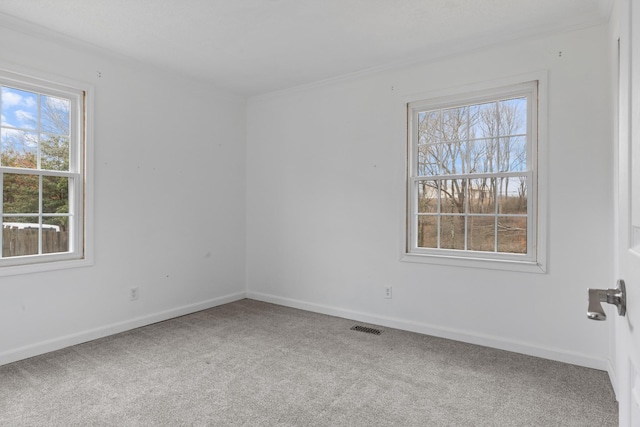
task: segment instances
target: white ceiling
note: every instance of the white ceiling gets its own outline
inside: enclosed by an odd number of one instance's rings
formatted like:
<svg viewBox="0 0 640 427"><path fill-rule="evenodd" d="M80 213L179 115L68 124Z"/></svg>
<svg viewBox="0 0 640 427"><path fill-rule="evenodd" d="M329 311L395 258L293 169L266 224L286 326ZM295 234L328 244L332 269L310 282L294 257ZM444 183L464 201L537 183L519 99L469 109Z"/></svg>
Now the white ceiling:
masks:
<svg viewBox="0 0 640 427"><path fill-rule="evenodd" d="M423 60L512 38L600 23L608 19L612 0L0 0L0 13L20 19L125 56L210 82L244 95L255 95L378 67Z"/></svg>

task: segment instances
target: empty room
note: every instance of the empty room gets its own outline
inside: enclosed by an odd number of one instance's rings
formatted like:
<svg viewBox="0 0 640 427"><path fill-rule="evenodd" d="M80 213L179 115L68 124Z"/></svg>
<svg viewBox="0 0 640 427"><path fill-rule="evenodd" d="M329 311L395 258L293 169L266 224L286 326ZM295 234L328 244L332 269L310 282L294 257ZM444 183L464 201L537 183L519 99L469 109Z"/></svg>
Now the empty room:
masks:
<svg viewBox="0 0 640 427"><path fill-rule="evenodd" d="M0 172L2 229L0 267L0 426L640 426L640 6L633 0L92 0L0 0Z"/></svg>

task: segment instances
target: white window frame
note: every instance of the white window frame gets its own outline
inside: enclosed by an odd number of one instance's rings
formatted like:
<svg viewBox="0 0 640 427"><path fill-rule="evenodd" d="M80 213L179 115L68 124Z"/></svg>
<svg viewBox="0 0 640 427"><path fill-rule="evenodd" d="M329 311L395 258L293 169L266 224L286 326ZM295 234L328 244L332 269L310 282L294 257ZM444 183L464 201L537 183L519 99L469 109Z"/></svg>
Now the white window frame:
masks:
<svg viewBox="0 0 640 427"><path fill-rule="evenodd" d="M461 88L416 96L403 100L406 111L405 132L407 132L406 175L405 189L406 199L403 221L402 261L540 273L546 272L546 197L539 196L546 193L546 102L546 73L540 72L514 78L480 84L469 85ZM427 248L417 247L417 182L427 180L432 177L418 175L417 168L418 147L417 142L417 114L421 111L455 107L467 104L475 104L507 97L527 95L528 102L527 109L527 179L529 184L527 203L527 254L520 254ZM446 179L482 177L486 175L499 176L498 172L489 174L470 174L448 175L436 177Z"/></svg>
<svg viewBox="0 0 640 427"><path fill-rule="evenodd" d="M71 178L69 188L69 252L53 253L0 258L0 276L82 267L93 264L92 245L89 240L92 228L92 140L93 86L65 78L45 75L37 72L18 70L14 66L12 71L7 71L0 63L0 82L4 85L31 92L58 97L70 100L70 124L69 171L56 171L37 169L25 169L0 166L0 189L2 189L2 178L4 173L12 173L42 176L59 176Z"/></svg>

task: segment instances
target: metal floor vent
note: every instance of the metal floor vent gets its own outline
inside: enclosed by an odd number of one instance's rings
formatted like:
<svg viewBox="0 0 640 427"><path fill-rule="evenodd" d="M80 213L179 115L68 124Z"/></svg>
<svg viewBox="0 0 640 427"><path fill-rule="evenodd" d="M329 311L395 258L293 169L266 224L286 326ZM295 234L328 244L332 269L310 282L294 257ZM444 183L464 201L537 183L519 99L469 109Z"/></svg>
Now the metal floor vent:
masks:
<svg viewBox="0 0 640 427"><path fill-rule="evenodd" d="M352 330L358 331L362 332L376 335L380 335L383 331L382 330L373 328L357 325L350 328Z"/></svg>

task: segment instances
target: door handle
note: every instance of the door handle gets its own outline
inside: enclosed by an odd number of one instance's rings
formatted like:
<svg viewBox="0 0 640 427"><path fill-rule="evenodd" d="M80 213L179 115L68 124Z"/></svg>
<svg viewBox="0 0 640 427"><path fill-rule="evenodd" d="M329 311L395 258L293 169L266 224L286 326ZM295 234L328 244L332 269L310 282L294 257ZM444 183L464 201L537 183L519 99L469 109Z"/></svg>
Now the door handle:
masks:
<svg viewBox="0 0 640 427"><path fill-rule="evenodd" d="M621 279L617 281L617 289L588 289L588 305L587 318L594 320L606 320L606 315L602 307L601 302L605 302L611 304L616 305L620 316L625 316L626 312L626 289L624 280Z"/></svg>

